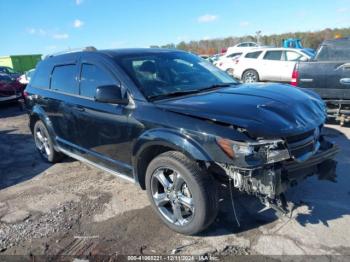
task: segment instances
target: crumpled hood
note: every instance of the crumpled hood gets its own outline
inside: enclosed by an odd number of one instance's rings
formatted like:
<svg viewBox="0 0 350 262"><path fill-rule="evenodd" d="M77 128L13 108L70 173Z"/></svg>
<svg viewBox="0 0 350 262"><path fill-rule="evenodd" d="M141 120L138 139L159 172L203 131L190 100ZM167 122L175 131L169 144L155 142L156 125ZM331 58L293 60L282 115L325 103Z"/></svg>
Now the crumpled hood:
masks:
<svg viewBox="0 0 350 262"><path fill-rule="evenodd" d="M310 130L324 123L326 119L324 102L315 94L310 92L305 92L300 89L288 85L278 84L242 84L242 85L223 88L216 91L170 100L160 101L156 105L164 109L179 113L225 123L244 128L252 135L258 137L273 138L290 136Z"/></svg>

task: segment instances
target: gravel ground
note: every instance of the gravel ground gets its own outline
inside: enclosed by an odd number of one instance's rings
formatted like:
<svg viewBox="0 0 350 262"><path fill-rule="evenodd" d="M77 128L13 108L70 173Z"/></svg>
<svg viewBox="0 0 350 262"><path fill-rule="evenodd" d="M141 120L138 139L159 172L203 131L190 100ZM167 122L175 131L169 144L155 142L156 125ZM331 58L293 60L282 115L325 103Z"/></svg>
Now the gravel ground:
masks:
<svg viewBox="0 0 350 262"><path fill-rule="evenodd" d="M350 128L328 125L325 133L342 147L342 151L338 157L338 183L332 183L311 178L288 191L287 197L295 206L291 217L278 218L272 211L258 212L262 207L254 197L238 194L234 195L241 227L239 227L233 218L232 208L225 187L222 191L225 200L220 203L219 216L213 225L199 236L191 237L175 233L162 224L149 205L146 194L136 186L97 169L68 158L61 163L51 165L43 162L35 149L32 137L27 126L27 117L15 104L0 106L0 255L70 255L75 256L90 255L108 255L123 254L128 255L151 254L232 255L262 254L267 255L350 255L350 179L349 175L350 163Z"/></svg>

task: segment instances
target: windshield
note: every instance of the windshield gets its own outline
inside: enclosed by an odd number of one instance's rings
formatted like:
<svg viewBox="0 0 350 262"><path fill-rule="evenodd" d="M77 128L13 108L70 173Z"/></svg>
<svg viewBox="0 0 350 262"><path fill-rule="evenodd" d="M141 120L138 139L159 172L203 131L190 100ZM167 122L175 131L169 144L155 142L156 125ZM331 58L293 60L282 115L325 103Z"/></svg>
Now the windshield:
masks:
<svg viewBox="0 0 350 262"><path fill-rule="evenodd" d="M177 94L200 91L214 86L218 87L230 84L236 84L235 80L226 73L217 68L210 63L194 55L183 52L158 52L156 53L150 53L126 55L118 58L118 63L134 81L146 98L163 97L169 94Z"/></svg>

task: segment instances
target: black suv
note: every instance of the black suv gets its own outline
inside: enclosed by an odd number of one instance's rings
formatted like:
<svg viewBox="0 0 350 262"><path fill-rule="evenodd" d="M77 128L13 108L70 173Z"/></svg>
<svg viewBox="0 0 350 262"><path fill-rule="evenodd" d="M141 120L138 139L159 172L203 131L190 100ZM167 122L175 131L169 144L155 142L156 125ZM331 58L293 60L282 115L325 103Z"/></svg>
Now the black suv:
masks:
<svg viewBox="0 0 350 262"><path fill-rule="evenodd" d="M140 185L142 189L146 189L152 206L166 224L175 231L186 234L195 234L209 226L216 217L218 209L218 181L257 197L266 205L282 212L286 212L283 194L288 186L312 174L318 174L321 178L334 179L336 162L332 160L338 149L320 134L325 120L325 105L316 94L287 85L275 84L239 84L228 75L197 56L181 51L161 49L124 49L102 51L90 50L51 56L40 62L30 83L26 89L26 105L29 111L30 123L36 146L43 157L50 162L59 161L63 154L85 162Z"/></svg>

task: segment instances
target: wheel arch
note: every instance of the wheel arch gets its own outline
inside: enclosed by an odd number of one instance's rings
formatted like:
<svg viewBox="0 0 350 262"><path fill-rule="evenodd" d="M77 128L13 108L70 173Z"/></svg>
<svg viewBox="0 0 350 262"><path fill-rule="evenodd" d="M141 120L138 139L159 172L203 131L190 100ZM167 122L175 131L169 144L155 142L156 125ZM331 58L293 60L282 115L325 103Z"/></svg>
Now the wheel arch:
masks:
<svg viewBox="0 0 350 262"><path fill-rule="evenodd" d="M145 176L147 167L152 160L159 155L167 151L178 151L182 153L188 157L196 161L202 161L204 162L212 160L210 157L198 143L192 139L180 133L175 132L171 130L161 129L149 131L144 134L138 139L134 145L133 149L133 153L132 160L134 168L134 174L136 182L138 182L142 189L145 189Z"/></svg>
<svg viewBox="0 0 350 262"><path fill-rule="evenodd" d="M57 146L57 145L55 137L56 137L53 126L51 121L47 115L42 107L35 105L37 106L34 106L29 115L29 127L33 135L34 127L35 123L39 120L41 120L43 122L47 129L52 139L53 144L56 150Z"/></svg>

